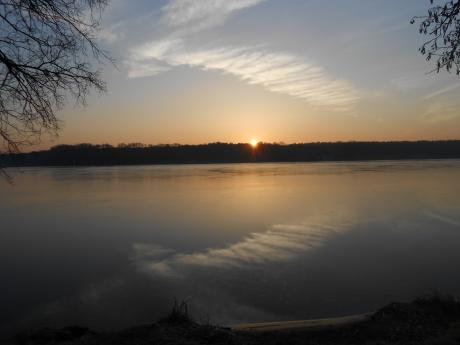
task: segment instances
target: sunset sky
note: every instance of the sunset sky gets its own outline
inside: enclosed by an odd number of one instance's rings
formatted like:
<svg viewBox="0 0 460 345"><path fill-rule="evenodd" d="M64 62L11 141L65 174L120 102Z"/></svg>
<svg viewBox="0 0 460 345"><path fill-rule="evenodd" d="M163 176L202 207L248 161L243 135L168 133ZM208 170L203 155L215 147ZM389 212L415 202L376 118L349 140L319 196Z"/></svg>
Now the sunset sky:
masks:
<svg viewBox="0 0 460 345"><path fill-rule="evenodd" d="M443 73L426 74L434 67L417 51L424 38L418 34L418 26L409 23L412 16L425 14L429 5L429 0L218 0L112 0L103 15L102 45L116 59L118 69L107 63L104 67L104 77L108 84L108 94L91 96L85 109L69 107L58 113L63 125L59 138L44 138L41 147L64 143L101 143L142 142L148 144L166 143L247 142L254 138L270 142L304 142L319 141L449 139L460 138L460 77Z"/></svg>

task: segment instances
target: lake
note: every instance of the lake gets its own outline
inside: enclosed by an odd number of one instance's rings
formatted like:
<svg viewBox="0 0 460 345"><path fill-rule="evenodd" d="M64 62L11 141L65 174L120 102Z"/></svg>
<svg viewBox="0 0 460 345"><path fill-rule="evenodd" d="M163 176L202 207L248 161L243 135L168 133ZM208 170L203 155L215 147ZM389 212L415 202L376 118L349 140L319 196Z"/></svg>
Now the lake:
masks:
<svg viewBox="0 0 460 345"><path fill-rule="evenodd" d="M372 311L391 301L408 301L417 296L437 291L460 296L460 160L398 161L264 164L182 165L109 167L35 168L10 169L15 185L0 181L0 332L9 332L22 328L77 324L99 329L110 329L154 321L169 311L175 299L187 300L197 321L225 324L329 317Z"/></svg>

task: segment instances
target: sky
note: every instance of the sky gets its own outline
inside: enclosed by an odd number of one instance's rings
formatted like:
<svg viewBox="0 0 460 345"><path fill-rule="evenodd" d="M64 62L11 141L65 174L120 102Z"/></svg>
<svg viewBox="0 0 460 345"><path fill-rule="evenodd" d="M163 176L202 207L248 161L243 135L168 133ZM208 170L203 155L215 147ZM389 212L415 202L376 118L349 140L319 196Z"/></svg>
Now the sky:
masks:
<svg viewBox="0 0 460 345"><path fill-rule="evenodd" d="M170 143L193 144L211 142L248 142L252 139L268 142L295 142L381 140L460 139L460 77L446 73L428 73L434 67L417 51L424 39L418 32L418 26L409 24L412 16L425 14L430 4L427 0L156 0L112 0L104 12L99 42L116 60L116 67L106 63L103 67L103 77L107 82L107 94L89 96L86 108L70 105L58 113L62 128L58 137L45 137L39 147L45 148L56 144L141 142L148 144Z"/></svg>

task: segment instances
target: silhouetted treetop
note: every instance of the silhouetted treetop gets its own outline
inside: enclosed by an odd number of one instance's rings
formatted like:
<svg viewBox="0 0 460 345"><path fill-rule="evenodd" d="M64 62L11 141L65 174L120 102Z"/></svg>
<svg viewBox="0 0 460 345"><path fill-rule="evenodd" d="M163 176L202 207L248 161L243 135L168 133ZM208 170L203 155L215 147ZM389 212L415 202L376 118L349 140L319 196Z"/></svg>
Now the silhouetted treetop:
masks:
<svg viewBox="0 0 460 345"><path fill-rule="evenodd" d="M259 143L256 149L247 143L213 143L197 145L144 145L137 143L119 145L115 147L107 144L97 145L92 144L62 145L55 146L49 150L27 153L4 155L3 159L8 166L90 166L150 164L228 163L283 162L336 161L406 159L437 159L460 158L460 140L445 141L389 142L353 142L280 144L274 143Z"/></svg>
<svg viewBox="0 0 460 345"><path fill-rule="evenodd" d="M420 22L419 32L430 37L420 48L420 52L425 55L427 60L436 59L436 66L435 71L438 72L443 69L450 71L455 68L456 74L460 75L460 0L452 0L440 5L433 6L428 10L428 15L414 17L411 21L411 23L418 21ZM434 1L430 0L432 5Z"/></svg>
<svg viewBox="0 0 460 345"><path fill-rule="evenodd" d="M55 132L60 126L54 112L63 106L66 100L70 98L84 104L85 98L91 88L102 92L105 88L105 84L100 78L100 71L92 66L92 62L110 58L98 46L95 41L95 36L99 28L101 10L107 5L107 0L1 0L0 5L0 150L6 150L10 152L18 151L21 145L36 142L43 132Z"/></svg>

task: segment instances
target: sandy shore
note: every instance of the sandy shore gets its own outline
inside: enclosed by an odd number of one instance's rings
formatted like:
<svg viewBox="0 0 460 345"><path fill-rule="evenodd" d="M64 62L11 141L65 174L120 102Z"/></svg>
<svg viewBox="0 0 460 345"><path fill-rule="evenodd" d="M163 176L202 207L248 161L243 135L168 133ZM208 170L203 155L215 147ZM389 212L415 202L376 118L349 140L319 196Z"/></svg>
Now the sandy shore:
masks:
<svg viewBox="0 0 460 345"><path fill-rule="evenodd" d="M373 313L367 313L365 314L354 315L334 318L315 319L307 320L288 321L278 322L256 323L239 324L237 325L231 326L231 330L237 332L263 332L278 331L298 329L307 330L320 330L330 328L337 328L351 325L368 320Z"/></svg>
<svg viewBox="0 0 460 345"><path fill-rule="evenodd" d="M298 345L460 345L460 301L450 296L433 295L419 298L410 303L391 303L372 314L364 314L333 318L281 322L255 323L236 325L231 328L207 324L198 324L189 314L186 304L175 305L170 314L158 321L113 332L97 332L85 327L73 326L60 329L47 328L27 330L0 341L1 345L148 345L156 344L167 345L277 345L281 344Z"/></svg>

